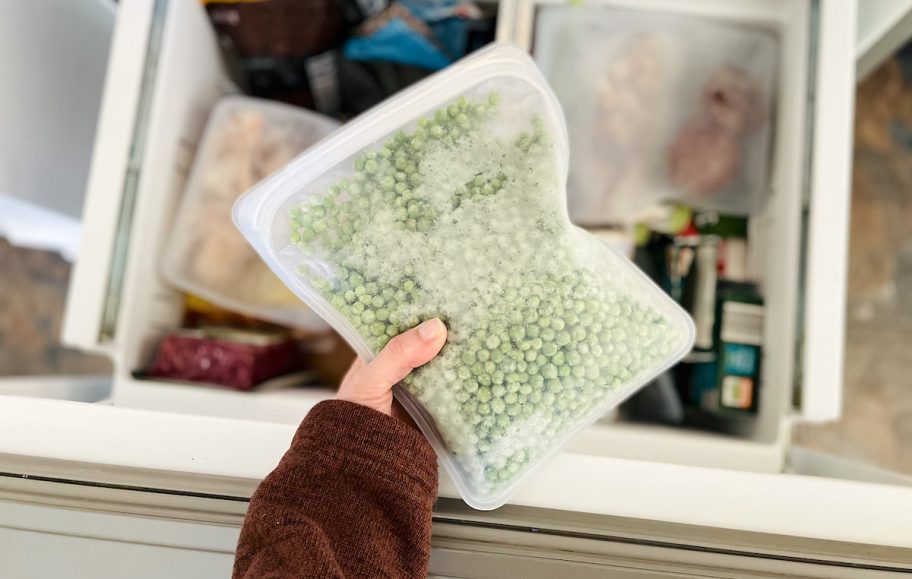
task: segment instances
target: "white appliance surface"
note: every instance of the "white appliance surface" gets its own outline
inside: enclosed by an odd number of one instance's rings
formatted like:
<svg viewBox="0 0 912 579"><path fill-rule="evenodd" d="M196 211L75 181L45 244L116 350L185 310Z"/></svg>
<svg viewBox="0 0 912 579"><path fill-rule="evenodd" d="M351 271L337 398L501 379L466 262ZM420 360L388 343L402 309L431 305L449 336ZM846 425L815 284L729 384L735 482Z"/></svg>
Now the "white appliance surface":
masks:
<svg viewBox="0 0 912 579"><path fill-rule="evenodd" d="M510 504L570 513L626 517L716 528L908 548L912 548L912 488L793 475L756 473L584 455L565 451L544 467L521 488ZM0 406L0 461L36 476L52 471L59 477L106 481L126 486L161 488L245 498L286 452L295 426L129 409L69 402L9 397ZM442 474L441 497L459 498L454 485Z"/></svg>

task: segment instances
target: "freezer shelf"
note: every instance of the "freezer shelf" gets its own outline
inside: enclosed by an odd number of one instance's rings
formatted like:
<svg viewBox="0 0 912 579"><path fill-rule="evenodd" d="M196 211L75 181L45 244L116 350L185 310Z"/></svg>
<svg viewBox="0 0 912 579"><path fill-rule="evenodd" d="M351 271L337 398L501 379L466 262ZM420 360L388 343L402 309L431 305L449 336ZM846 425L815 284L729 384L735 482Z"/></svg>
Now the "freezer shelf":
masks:
<svg viewBox="0 0 912 579"><path fill-rule="evenodd" d="M262 421L294 425L326 392L289 391L258 395L137 380L131 374L147 365L160 338L178 325L182 306L179 294L163 282L157 266L196 143L211 105L232 87L221 64L216 41L201 5L163 0L132 0L122 5L112 54L85 217L87 236L70 294L64 337L69 344L109 353L115 361L113 403L119 406L244 420L249 426ZM810 239L819 250L845 221L847 183L839 181L847 169L849 134L839 122L835 129L825 129L832 119L811 124L815 106L846 101L840 80L850 76L854 59L829 58L827 68L816 50L853 23L851 14L839 11L853 3L841 0L825 0L822 19L813 0L757 0L736 4L715 0L671 1L636 4L657 9L682 9L701 14L742 20L776 28L782 48L772 192L764 211L752 220L756 256L764 275L764 290L770 314L766 318L765 381L758 422L740 437L632 424L596 424L574 441L570 451L598 459L611 457L767 472L783 471L791 418L796 414L791 401L800 347L795 315L801 299L799 274L804 260L815 262L802 254L804 192L812 189L810 160L836 174L829 184L835 225ZM840 287L829 288L838 297L820 301L816 315L826 313L841 321ZM517 24L528 18L533 3L504 4L505 14L515 14ZM838 397L838 380L820 391L827 406ZM831 255L838 270L840 239L833 239ZM838 280L838 272L829 271L823 287ZM826 336L828 341L842 339L838 329ZM804 346L819 338L807 333ZM136 51L137 38L146 50ZM818 417L832 417L830 408Z"/></svg>

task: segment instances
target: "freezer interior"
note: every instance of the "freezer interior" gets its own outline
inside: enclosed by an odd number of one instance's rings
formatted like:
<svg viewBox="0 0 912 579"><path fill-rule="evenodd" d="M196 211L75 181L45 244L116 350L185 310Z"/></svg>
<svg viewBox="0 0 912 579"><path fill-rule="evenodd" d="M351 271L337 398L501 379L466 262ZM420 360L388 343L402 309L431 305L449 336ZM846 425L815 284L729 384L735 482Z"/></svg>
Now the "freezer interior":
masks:
<svg viewBox="0 0 912 579"><path fill-rule="evenodd" d="M268 422L297 423L315 403L332 395L328 388L302 387L249 393L136 378L133 373L147 367L161 338L179 326L183 309L182 296L161 279L160 261L187 174L209 110L219 97L235 90L226 74L217 42L202 7L196 3L168 2L155 16L146 58L144 93L146 122L136 126L143 131L139 167L131 167L135 181L131 214L120 242L122 269L114 267L109 299L118 305L108 328L109 339L103 348L113 357L115 368L113 403L120 406ZM781 471L790 427L798 339L799 273L802 268L803 193L809 144L805 129L810 103L808 84L814 13L814 1L779 1L736 3L696 0L688 2L645 2L647 9L672 10L733 20L773 31L779 39L779 67L769 196L762 208L750 216L751 260L760 278L766 306L764 329L763 385L756 419L736 431L724 433L649 425L606 419L590 427L570 444L571 453L757 471Z"/></svg>

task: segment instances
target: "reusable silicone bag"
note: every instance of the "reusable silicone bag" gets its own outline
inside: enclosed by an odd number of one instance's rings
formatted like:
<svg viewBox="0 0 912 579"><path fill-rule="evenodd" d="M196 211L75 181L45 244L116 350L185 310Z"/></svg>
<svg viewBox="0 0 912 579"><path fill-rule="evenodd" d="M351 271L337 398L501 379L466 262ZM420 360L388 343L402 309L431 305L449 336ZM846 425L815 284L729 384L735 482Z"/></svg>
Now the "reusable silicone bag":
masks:
<svg viewBox="0 0 912 579"><path fill-rule="evenodd" d="M437 450L440 459L469 505L482 510L504 505L520 481L577 433L685 354L691 346L693 333L691 319L627 260L568 221L564 193L568 156L561 109L529 57L513 46L496 45L479 52L376 107L242 197L234 207L235 222L257 250L295 292L333 325L363 358L370 359L395 335L435 315L447 322L450 336L441 353L397 387L395 394Z"/></svg>
<svg viewBox="0 0 912 579"><path fill-rule="evenodd" d="M536 12L534 57L566 111L572 152L568 190L569 211L574 223L592 225L635 222L656 202L671 201L743 216L760 207L768 188L768 169L778 55L776 36L767 31L711 19L663 12L620 9L596 2L584 5L545 4Z"/></svg>
<svg viewBox="0 0 912 579"><path fill-rule="evenodd" d="M239 196L337 128L340 124L331 118L293 106L249 97L232 95L222 98L212 109L199 144L162 263L163 276L174 286L226 309L277 323L312 330L326 330L326 322L297 298L260 258L231 223L231 208Z"/></svg>

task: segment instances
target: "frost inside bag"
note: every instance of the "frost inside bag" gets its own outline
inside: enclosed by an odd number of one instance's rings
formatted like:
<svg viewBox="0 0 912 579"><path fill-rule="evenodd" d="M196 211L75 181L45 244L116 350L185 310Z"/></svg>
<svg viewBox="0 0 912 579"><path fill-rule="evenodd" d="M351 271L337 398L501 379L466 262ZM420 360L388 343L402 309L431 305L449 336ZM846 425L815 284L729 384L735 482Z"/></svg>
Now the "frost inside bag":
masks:
<svg viewBox="0 0 912 579"><path fill-rule="evenodd" d="M485 510L505 504L517 483L572 436L685 354L691 346L693 330L689 317L628 261L568 221L565 203L567 152L561 109L529 57L514 47L496 45L466 59L378 106L241 198L234 208L235 222L270 265L366 359L376 354L393 336L436 315L448 324L449 338L441 354L397 387L396 395L433 445L468 505Z"/></svg>
<svg viewBox="0 0 912 579"><path fill-rule="evenodd" d="M226 309L277 323L314 330L326 328L325 322L293 294L259 257L233 225L231 218L231 208L239 196L339 126L333 119L296 107L244 96L228 96L219 101L211 112L186 186L163 263L163 276L176 287Z"/></svg>
<svg viewBox="0 0 912 579"><path fill-rule="evenodd" d="M711 20L652 11L644 12L597 6L548 5L537 11L534 56L566 112L572 154L567 198L571 217L576 223L594 225L636 221L650 205L664 201L680 201L696 207L744 215L761 203L768 186L768 160L778 43L772 33Z"/></svg>

